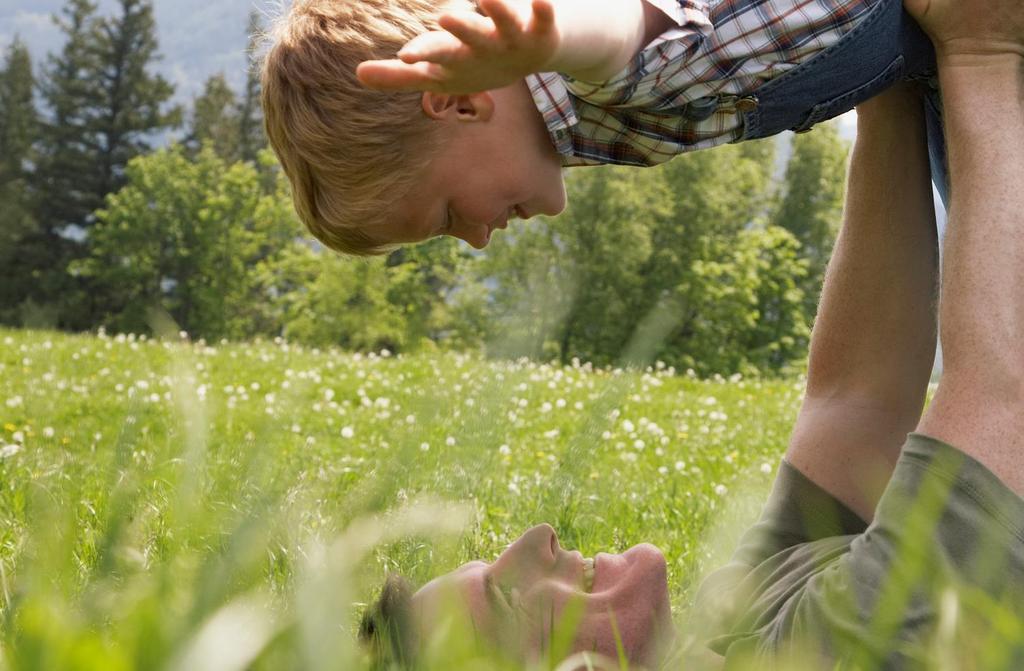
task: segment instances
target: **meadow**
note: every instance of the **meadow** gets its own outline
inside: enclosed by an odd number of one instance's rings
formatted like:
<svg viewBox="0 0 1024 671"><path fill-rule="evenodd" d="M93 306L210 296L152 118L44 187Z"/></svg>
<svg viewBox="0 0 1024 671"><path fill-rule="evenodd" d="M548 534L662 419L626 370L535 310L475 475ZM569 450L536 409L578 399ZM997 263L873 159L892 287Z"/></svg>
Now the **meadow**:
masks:
<svg viewBox="0 0 1024 671"><path fill-rule="evenodd" d="M596 368L576 361L564 366L436 352L404 356L307 349L284 342L220 343L190 342L185 334L157 339L128 335L71 336L46 332L0 330L0 669L366 669L354 632L359 614L388 572L398 571L418 584L474 558L493 558L525 529L542 521L553 524L563 546L592 555L650 541L665 551L675 618L682 624L699 577L726 559L743 527L755 519L781 457L800 401L804 379L701 379L656 362L645 369ZM478 658L469 650L444 650L447 668L514 668ZM1004 619L1002 634L1017 636L1021 623Z"/></svg>

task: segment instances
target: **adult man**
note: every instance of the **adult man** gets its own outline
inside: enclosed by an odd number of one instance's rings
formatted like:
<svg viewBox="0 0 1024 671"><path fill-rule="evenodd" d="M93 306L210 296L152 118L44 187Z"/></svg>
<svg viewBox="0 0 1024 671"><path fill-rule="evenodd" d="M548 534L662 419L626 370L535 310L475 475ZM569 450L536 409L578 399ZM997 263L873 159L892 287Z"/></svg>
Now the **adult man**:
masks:
<svg viewBox="0 0 1024 671"><path fill-rule="evenodd" d="M944 346L945 372L931 405L920 417L936 338L933 304L936 251L920 101L910 89L895 90L859 108L860 131L851 167L849 200L843 229L829 271L813 339L807 393L778 480L760 521L746 533L732 561L707 579L698 595L693 626L708 647L710 663L770 668L785 660L829 666L838 658L860 665L902 668L925 661L941 620L945 587L956 587L1020 618L1024 579L1024 308L1024 122L1024 6L1017 0L910 0L907 5L935 40L945 101L952 188L952 205L938 318ZM637 623L625 653L637 661L653 663L660 648L648 639L664 623L658 607L650 618L629 599L618 600L618 583L633 579L630 567L649 565L648 576L658 573L648 545L631 557L599 555L592 565L561 550L548 526L532 529L492 564L474 562L422 588L403 606L394 589L367 618L364 632L377 635L408 614L411 634L391 637L396 650L408 656L432 626L441 586L457 587L475 623L486 623L492 612L486 589L518 594L525 613L558 613L573 601L584 605L578 648L606 651L619 635L614 618L600 618L602 608ZM659 605L664 588L637 580L644 599ZM1005 648L1004 666L1020 668L1020 642ZM525 627L519 646L545 645Z"/></svg>

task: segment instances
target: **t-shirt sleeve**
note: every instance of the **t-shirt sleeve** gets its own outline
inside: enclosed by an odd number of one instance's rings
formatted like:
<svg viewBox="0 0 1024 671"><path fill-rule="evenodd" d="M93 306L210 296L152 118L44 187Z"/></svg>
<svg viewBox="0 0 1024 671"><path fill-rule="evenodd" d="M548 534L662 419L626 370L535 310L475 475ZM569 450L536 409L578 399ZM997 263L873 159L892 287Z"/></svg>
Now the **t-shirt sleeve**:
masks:
<svg viewBox="0 0 1024 671"><path fill-rule="evenodd" d="M863 533L867 528L868 524L831 494L812 481L788 462L783 460L767 502L758 521L743 534L732 560L750 566L755 566L789 547L825 538Z"/></svg>
<svg viewBox="0 0 1024 671"><path fill-rule="evenodd" d="M1006 604L1021 604L1024 587L1024 502L982 464L949 445L920 434L910 435L868 529L844 541L838 538L820 538L784 550L742 573L734 569L730 583L719 583L717 592L729 596L727 607L708 637L710 647L730 659L742 658L761 669L798 652L831 661L854 657L872 666L903 668L919 646L924 644L938 621L941 599L952 590L967 589Z"/></svg>

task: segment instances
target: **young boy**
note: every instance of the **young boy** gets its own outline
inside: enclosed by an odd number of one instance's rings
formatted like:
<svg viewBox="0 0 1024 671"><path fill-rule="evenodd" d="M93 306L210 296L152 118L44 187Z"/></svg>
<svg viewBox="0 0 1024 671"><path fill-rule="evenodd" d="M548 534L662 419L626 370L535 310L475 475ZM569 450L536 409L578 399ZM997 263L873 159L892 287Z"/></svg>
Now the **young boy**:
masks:
<svg viewBox="0 0 1024 671"><path fill-rule="evenodd" d="M354 255L381 254L399 245L447 234L482 249L495 228L506 228L509 218L559 214L565 206L562 167L599 164L656 165L687 151L770 136L788 129L803 131L847 111L902 79L931 79L936 68L931 43L895 0L479 0L476 9L464 0L297 0L278 26L262 74L268 136L292 184L297 211L311 232L330 248ZM937 91L929 96L934 174L944 194L944 164Z"/></svg>

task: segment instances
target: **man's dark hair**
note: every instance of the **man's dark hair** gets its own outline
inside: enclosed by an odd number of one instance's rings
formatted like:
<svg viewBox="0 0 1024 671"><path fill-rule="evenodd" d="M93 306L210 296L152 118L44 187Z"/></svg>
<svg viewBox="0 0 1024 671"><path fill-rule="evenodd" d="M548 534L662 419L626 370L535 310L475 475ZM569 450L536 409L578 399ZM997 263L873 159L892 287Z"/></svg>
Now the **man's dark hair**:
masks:
<svg viewBox="0 0 1024 671"><path fill-rule="evenodd" d="M366 609L362 617L359 630L359 640L370 649L373 669L388 669L392 668L409 669L415 668L418 639L413 621L411 599L414 590L408 580L398 574L388 574L378 599Z"/></svg>

